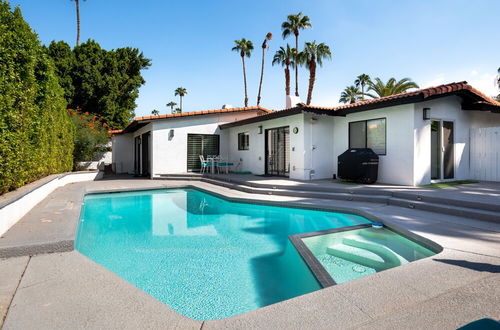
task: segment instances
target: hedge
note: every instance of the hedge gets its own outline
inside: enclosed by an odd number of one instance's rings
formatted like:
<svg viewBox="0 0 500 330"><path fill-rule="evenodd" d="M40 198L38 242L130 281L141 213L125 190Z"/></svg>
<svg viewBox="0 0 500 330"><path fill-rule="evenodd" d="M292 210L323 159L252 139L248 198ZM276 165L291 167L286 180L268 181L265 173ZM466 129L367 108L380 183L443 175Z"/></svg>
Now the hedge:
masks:
<svg viewBox="0 0 500 330"><path fill-rule="evenodd" d="M59 85L52 60L46 53L37 36L23 19L20 9L16 8L12 11L8 2L0 0L0 194L50 174L72 170L72 160L74 133L74 127L68 115L63 90Z"/></svg>

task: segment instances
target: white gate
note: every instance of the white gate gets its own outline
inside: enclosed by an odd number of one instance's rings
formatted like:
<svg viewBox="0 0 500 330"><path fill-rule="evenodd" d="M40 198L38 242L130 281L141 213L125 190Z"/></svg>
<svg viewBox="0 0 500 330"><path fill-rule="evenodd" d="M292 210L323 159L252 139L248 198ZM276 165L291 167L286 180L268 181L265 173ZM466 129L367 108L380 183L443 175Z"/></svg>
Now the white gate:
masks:
<svg viewBox="0 0 500 330"><path fill-rule="evenodd" d="M500 127L493 127L489 128L479 128L470 130L470 173L471 179L486 181L500 181Z"/></svg>

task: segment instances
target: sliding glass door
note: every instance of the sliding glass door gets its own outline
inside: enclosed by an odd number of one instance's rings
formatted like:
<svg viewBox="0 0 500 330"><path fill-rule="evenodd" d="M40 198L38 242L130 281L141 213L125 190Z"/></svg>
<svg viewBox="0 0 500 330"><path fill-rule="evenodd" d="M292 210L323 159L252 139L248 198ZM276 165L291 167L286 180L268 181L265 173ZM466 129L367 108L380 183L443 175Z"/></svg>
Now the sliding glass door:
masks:
<svg viewBox="0 0 500 330"><path fill-rule="evenodd" d="M219 155L219 143L220 145L219 135L192 134L188 134L187 145L187 172L196 172L201 170L201 164L199 155L203 155L206 159L207 156Z"/></svg>
<svg viewBox="0 0 500 330"><path fill-rule="evenodd" d="M432 120L431 125L431 180L453 179L455 177L454 172L455 167L454 138L454 124L452 121Z"/></svg>
<svg viewBox="0 0 500 330"><path fill-rule="evenodd" d="M290 147L289 126L285 127L280 127L266 130L266 137L265 141L266 151L266 166L265 171L266 175L285 176L289 176L290 156Z"/></svg>

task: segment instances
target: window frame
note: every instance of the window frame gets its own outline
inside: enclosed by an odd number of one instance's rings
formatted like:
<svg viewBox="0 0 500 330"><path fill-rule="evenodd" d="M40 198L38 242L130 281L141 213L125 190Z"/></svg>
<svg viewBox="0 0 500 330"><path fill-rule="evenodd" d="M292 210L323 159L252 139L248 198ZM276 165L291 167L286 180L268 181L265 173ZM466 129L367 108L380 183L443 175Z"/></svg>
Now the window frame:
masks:
<svg viewBox="0 0 500 330"><path fill-rule="evenodd" d="M371 121L380 120L384 120L385 125L384 134L384 138L385 142L384 151L383 153L377 153L377 155L382 156L388 155L387 154L387 118L385 117L379 117L381 118L376 118L368 119L364 120L352 121L348 123L348 147L351 148L351 124L353 123L357 123L364 122L365 128L365 137L364 142L365 148L367 148L368 140L368 122Z"/></svg>
<svg viewBox="0 0 500 330"><path fill-rule="evenodd" d="M242 150L241 151L245 150L249 150L250 140L250 136L249 132L240 132L242 133L238 133L237 144L238 142L238 150ZM243 145L239 142L241 141L241 137L246 137L244 136L248 137L242 141L245 141L246 139L246 146L244 142Z"/></svg>

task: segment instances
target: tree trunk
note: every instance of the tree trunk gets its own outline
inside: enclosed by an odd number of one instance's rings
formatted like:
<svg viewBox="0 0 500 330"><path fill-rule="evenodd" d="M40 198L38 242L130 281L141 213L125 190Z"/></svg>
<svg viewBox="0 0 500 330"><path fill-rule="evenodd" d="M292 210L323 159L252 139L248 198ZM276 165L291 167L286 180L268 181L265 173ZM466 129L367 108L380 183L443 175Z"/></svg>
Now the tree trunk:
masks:
<svg viewBox="0 0 500 330"><path fill-rule="evenodd" d="M361 83L362 91L362 95L361 96L363 102L364 99L364 95L365 97L364 92L364 83Z"/></svg>
<svg viewBox="0 0 500 330"><path fill-rule="evenodd" d="M290 72L289 67L287 64L284 70L285 72L285 87L286 95L289 96L290 94Z"/></svg>
<svg viewBox="0 0 500 330"><path fill-rule="evenodd" d="M262 45L262 60L261 71L259 87L257 101L257 106L259 106L261 98L261 91L263 79L264 67L264 59L266 44L265 40L264 43Z"/></svg>
<svg viewBox="0 0 500 330"><path fill-rule="evenodd" d="M314 87L315 77L316 63L314 58L312 58L310 63L309 66L309 74L310 72L309 79L309 83L307 99L306 105L310 105L312 97L313 87Z"/></svg>
<svg viewBox="0 0 500 330"><path fill-rule="evenodd" d="M295 94L298 98L299 95L298 88L298 57L299 53L298 46L298 34L296 34L296 48L295 61L294 66L295 64Z"/></svg>
<svg viewBox="0 0 500 330"><path fill-rule="evenodd" d="M75 0L76 7L77 25L77 34L76 45L79 46L80 44L80 17L79 4L79 0Z"/></svg>
<svg viewBox="0 0 500 330"><path fill-rule="evenodd" d="M183 108L182 101L182 95L180 95L180 111L182 114L182 106Z"/></svg>
<svg viewBox="0 0 500 330"><path fill-rule="evenodd" d="M245 94L244 105L246 107L248 107L248 100L247 89L246 74L245 65L244 56L242 56L243 75L244 77L244 90Z"/></svg>

